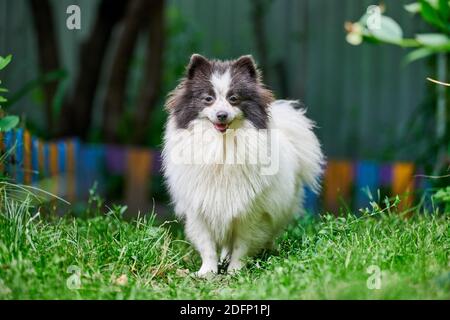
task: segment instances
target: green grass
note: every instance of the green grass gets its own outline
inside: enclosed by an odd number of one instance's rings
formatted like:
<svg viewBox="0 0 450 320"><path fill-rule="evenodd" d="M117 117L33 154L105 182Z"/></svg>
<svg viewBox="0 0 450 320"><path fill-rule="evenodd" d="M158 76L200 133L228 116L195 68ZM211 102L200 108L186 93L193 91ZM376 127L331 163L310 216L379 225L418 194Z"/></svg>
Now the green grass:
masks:
<svg viewBox="0 0 450 320"><path fill-rule="evenodd" d="M3 200L0 209L0 299L348 299L450 299L450 216L446 214L416 214L412 219L405 219L394 213L371 213L358 218L350 215L344 219L326 215L320 219L299 219L280 238L278 252L249 260L248 267L237 275L219 275L210 280L198 279L191 275L199 266L199 257L184 240L176 222L157 227L152 218L140 218L132 222L123 221L119 208L107 214L89 218L42 218L36 209L30 208L28 201ZM370 275L366 269L373 265L378 266L382 272L380 289L368 289L367 282ZM78 289L68 289L77 285L78 274L81 283Z"/></svg>

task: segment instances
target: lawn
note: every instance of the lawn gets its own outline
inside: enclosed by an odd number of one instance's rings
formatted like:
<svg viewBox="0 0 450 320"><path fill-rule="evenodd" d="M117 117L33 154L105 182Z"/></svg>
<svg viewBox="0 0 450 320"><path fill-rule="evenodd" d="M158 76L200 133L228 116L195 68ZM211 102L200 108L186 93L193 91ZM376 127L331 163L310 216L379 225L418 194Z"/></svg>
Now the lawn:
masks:
<svg viewBox="0 0 450 320"><path fill-rule="evenodd" d="M184 239L179 224L173 221L158 226L152 218L141 217L129 222L122 219L123 208L114 208L107 215L90 213L90 217L76 218L68 216L61 218L42 217L36 208L30 208L27 202L3 199L0 217L0 299L348 299L450 299L450 216L444 213L432 214L417 213L407 219L392 211L371 210L356 217L352 215L338 218L327 214L319 218L298 218L278 241L278 250L250 260L246 269L235 275L218 275L211 279L198 279L191 275L199 266L199 257ZM380 289L374 288L379 283Z"/></svg>

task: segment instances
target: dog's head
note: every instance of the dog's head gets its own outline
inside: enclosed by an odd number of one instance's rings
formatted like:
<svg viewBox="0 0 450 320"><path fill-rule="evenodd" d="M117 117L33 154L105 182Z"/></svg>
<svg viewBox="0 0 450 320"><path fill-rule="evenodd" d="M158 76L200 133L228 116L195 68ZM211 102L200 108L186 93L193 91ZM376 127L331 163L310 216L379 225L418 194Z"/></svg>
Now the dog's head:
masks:
<svg viewBox="0 0 450 320"><path fill-rule="evenodd" d="M251 56L243 56L236 60L228 61L209 60L199 54L193 54L187 67L186 75L174 91L170 94L166 104L168 110L175 119L178 128L185 129L195 120L200 119L208 120L214 128L223 133L229 128L239 128L245 121L257 129L267 129L268 115L268 106L274 99L272 92L266 88L262 82L260 74Z"/></svg>

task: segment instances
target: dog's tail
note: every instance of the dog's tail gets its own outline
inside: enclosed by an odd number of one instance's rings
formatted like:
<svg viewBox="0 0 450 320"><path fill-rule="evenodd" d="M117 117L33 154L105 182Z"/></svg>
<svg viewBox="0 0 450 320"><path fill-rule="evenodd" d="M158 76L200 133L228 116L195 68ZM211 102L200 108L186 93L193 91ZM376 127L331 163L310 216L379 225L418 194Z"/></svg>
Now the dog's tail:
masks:
<svg viewBox="0 0 450 320"><path fill-rule="evenodd" d="M281 99L274 101L272 104L273 107L276 107L280 105L288 105L294 109L297 110L305 112L306 108L305 104L302 101L298 100L288 100Z"/></svg>
<svg viewBox="0 0 450 320"><path fill-rule="evenodd" d="M299 101L283 100L275 100L271 106L271 113L275 128L282 130L284 134L288 139L293 147L294 153L300 168L299 173L302 182L316 192L320 191L320 182L325 164L325 158L322 152L320 142L312 130L316 127L313 121L306 117L306 110L303 104Z"/></svg>

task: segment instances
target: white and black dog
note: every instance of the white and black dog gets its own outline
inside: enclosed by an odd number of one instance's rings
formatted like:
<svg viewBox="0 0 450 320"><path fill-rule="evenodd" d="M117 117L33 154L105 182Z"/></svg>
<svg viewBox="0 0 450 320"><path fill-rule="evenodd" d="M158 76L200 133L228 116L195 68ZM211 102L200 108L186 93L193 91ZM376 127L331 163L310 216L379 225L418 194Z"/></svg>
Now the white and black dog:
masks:
<svg viewBox="0 0 450 320"><path fill-rule="evenodd" d="M318 180L322 172L323 156L319 142L313 131L314 123L304 116L305 110L299 109L297 101L275 100L273 94L262 82L261 76L251 56L244 56L232 61L209 60L194 53L187 68L186 76L169 96L166 105L169 115L164 138L163 165L166 182L178 216L185 219L185 233L201 255L202 265L197 274L201 276L218 272L218 263L228 261L228 272L239 270L243 265L247 256L253 255L265 248L271 248L275 238L286 226L296 213L302 210L303 188L306 184L316 191L319 187Z"/></svg>

